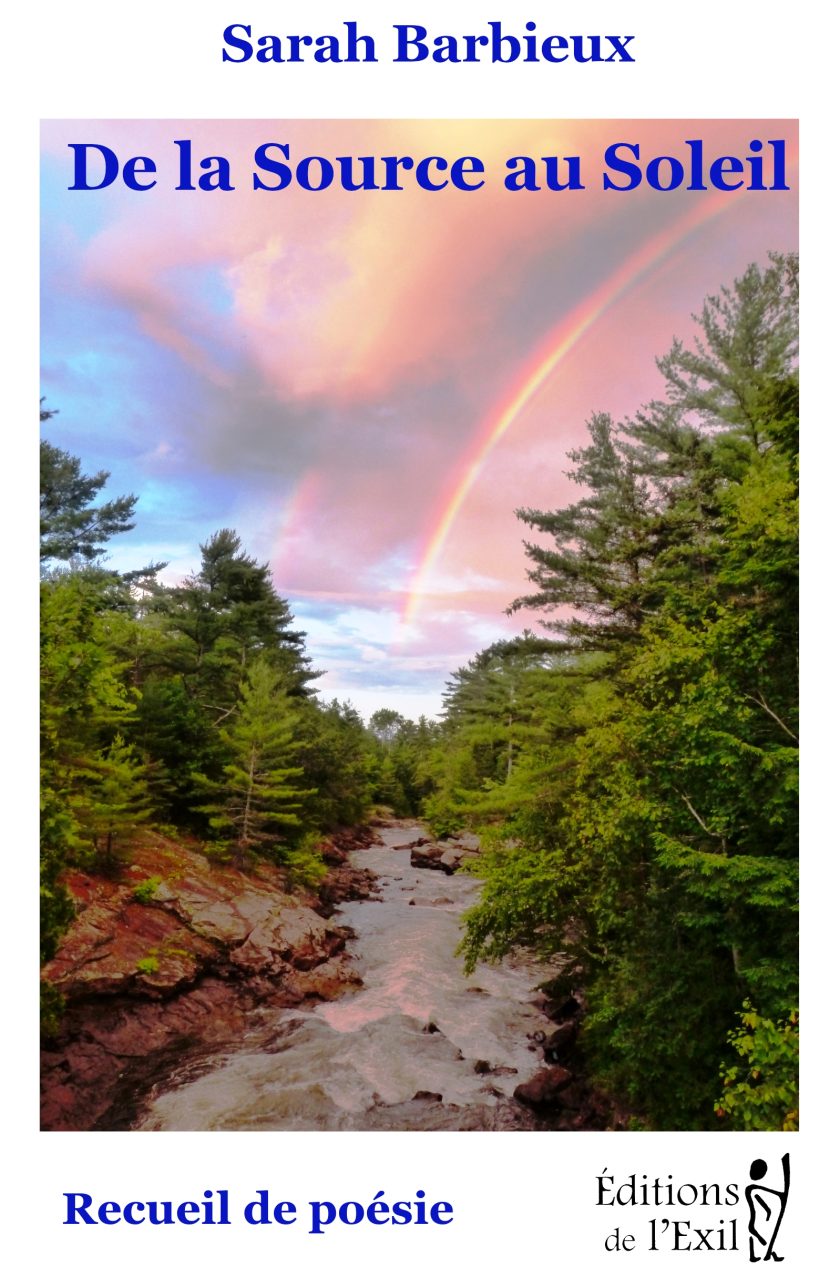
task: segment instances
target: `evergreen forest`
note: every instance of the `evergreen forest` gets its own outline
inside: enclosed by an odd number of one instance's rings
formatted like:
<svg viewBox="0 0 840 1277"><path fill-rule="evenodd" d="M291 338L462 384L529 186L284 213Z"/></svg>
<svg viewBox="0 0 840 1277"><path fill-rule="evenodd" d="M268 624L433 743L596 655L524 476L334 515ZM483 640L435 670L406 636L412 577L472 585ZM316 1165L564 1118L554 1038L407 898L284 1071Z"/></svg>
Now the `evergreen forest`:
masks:
<svg viewBox="0 0 840 1277"><path fill-rule="evenodd" d="M108 473L85 474L81 460L44 441L41 448L42 957L52 956L74 912L61 875L72 864L105 874L126 855L137 830L147 825L199 839L209 859L244 866L264 856L284 867L293 886L312 887L325 871L318 842L333 829L360 824L376 810L423 818L436 838L470 829L480 837L480 896L466 916L461 951L467 969L522 948L565 961L569 981L586 990L583 1048L591 1077L645 1129L795 1129L797 1124L797 685L798 269L795 257L772 255L702 305L691 342L677 342L658 360L662 396L621 422L595 411L588 423L588 441L564 462L579 498L561 509L518 509L525 537L524 591L509 607L527 625L519 637L496 642L450 675L440 721L411 721L385 707L365 723L352 705L320 700L303 637L270 575L229 528L217 530L201 545L198 571L175 586L161 583L162 562L119 574L108 568L108 543L134 526L136 498L101 499ZM54 409L41 404L47 435Z"/></svg>

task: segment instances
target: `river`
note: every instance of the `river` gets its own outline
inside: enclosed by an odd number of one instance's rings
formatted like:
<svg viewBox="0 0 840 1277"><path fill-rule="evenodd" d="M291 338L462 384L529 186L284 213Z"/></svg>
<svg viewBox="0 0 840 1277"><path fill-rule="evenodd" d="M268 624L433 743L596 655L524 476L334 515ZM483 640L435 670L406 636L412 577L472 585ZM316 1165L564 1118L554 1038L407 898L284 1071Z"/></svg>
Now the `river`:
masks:
<svg viewBox="0 0 840 1277"><path fill-rule="evenodd" d="M379 897L342 905L333 920L354 930L349 947L364 983L360 990L309 1009L257 1011L236 1050L190 1063L156 1083L134 1128L149 1130L284 1130L535 1129L546 1124L512 1097L514 1088L533 1074L543 1059L531 1037L552 1027L540 1010L536 986L552 972L529 959L510 958L497 965L482 964L467 978L455 950L460 937L460 916L475 898L479 882L466 875L411 867L409 849L395 849L423 835L421 828L403 824L380 829L384 844L352 853L354 863L377 874Z"/></svg>

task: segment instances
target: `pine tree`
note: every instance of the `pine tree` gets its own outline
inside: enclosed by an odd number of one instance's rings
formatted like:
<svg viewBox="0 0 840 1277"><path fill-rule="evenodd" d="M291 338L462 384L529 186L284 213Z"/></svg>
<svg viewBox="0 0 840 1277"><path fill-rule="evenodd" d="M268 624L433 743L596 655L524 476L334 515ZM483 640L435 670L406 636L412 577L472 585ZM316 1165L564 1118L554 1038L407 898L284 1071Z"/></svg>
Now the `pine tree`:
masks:
<svg viewBox="0 0 840 1277"><path fill-rule="evenodd" d="M399 817L420 815L423 799L431 792L432 782L426 767L436 734L436 726L423 717L416 724L390 708L381 708L369 718L367 733L372 750L370 758L374 800L391 809Z"/></svg>
<svg viewBox="0 0 840 1277"><path fill-rule="evenodd" d="M480 905L468 915L464 951L470 962L522 943L572 954L586 974L589 1011L584 1039L593 1072L660 1127L713 1125L718 1073L734 1015L747 997L759 1017L773 1025L788 1020L796 996L797 782L797 476L796 261L774 256L765 271L755 267L703 306L693 347L677 343L660 363L666 394L620 426L598 415L591 420L592 445L573 454L573 477L587 489L581 500L560 511L520 511L525 523L554 538L554 546L526 546L536 592L513 605L537 607L568 645L592 654L547 674L567 686L566 723L548 724L545 706L563 706L562 697L548 696L532 711L545 730L521 741L523 796L482 859L487 881ZM462 723L481 722L482 694L492 703L492 688L476 679L457 688ZM452 734L454 764L461 766L465 732Z"/></svg>
<svg viewBox="0 0 840 1277"><path fill-rule="evenodd" d="M41 526L41 560L92 561L102 553L105 542L113 535L132 530L136 496L122 496L96 506L92 504L108 480L109 472L102 470L93 475L82 474L80 460L42 440L40 452L41 486L40 508ZM41 419L46 419L43 409Z"/></svg>
<svg viewBox="0 0 840 1277"><path fill-rule="evenodd" d="M282 679L261 656L249 666L240 687L240 696L230 723L221 728L220 737L227 756L221 784L203 776L195 777L199 784L215 794L213 800L200 809L210 817L210 827L224 839L238 864L257 852L272 853L282 860L284 838L302 829L300 810L310 791L296 785L304 770L293 764L298 713L288 692L283 689Z"/></svg>
<svg viewBox="0 0 840 1277"><path fill-rule="evenodd" d="M174 667L186 678L212 722L223 722L236 700L238 686L248 663L261 654L282 677L286 688L295 695L305 694L308 683L318 675L311 670L303 649L304 635L292 629L293 618L287 602L278 595L272 583L268 564L260 564L242 550L240 537L230 529L222 529L201 546L201 568L181 586L167 592L156 605L174 641L170 658Z"/></svg>
<svg viewBox="0 0 840 1277"><path fill-rule="evenodd" d="M568 454L574 465L568 476L588 491L579 501L563 509L547 512L520 508L516 515L531 528L554 539L553 549L530 541L524 547L532 564L527 577L538 589L513 601L510 612L526 608L552 614L561 608L566 615L544 622L546 628L557 631L577 647L596 648L613 647L636 635L650 606L646 574L653 552L650 535L650 494L635 463L632 448L607 414L595 414L588 423L592 443Z"/></svg>
<svg viewBox="0 0 840 1277"><path fill-rule="evenodd" d="M97 862L106 867L116 863L121 842L146 822L152 814L153 806L149 785L149 768L138 759L134 750L118 732L108 747L99 751L79 772L79 784L70 800L70 807L80 827L92 843Z"/></svg>
<svg viewBox="0 0 840 1277"><path fill-rule="evenodd" d="M83 573L71 573L41 585L41 837L40 841L42 958L51 957L74 912L60 876L69 863L89 860L93 847L93 831L87 827L79 807L92 782L90 772L103 748L132 723L137 701L125 685L123 668L109 647L106 616L99 587Z"/></svg>

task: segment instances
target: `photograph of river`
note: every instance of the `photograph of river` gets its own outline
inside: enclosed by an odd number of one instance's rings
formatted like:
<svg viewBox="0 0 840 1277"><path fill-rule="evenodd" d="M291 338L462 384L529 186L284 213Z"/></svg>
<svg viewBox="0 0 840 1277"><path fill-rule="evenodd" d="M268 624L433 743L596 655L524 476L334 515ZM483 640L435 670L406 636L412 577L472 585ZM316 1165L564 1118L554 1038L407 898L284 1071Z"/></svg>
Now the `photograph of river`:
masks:
<svg viewBox="0 0 840 1277"><path fill-rule="evenodd" d="M41 951L42 1129L53 1131L529 1131L794 1130L798 1128L797 823L798 136L791 120L120 120L47 120L42 127L41 637L42 737Z"/></svg>
<svg viewBox="0 0 840 1277"><path fill-rule="evenodd" d="M377 876L377 896L346 903L334 920L353 929L351 947L363 986L333 1002L319 1002L311 1010L284 1010L268 1016L255 1013L255 1023L232 1052L202 1064L198 1075L180 1082L178 1067L155 1087L138 1129L373 1129L531 1129L540 1123L533 1109L510 1102L516 1085L534 1073L547 1033L554 1027L541 1011L536 985L552 975L550 969L530 959L506 960L467 977L455 952L460 936L459 919L478 891L477 879L466 875L443 876L429 869L412 868L406 842L423 836L423 828L402 823L379 828L383 844L352 853L354 862Z"/></svg>

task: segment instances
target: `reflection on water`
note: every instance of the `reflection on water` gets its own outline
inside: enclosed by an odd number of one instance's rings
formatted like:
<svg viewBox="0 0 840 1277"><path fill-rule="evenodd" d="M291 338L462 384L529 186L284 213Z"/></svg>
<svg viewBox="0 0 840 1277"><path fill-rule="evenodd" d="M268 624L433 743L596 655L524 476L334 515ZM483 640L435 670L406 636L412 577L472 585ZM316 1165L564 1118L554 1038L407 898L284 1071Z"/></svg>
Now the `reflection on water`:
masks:
<svg viewBox="0 0 840 1277"><path fill-rule="evenodd" d="M353 854L354 862L377 872L382 899L347 903L337 914L335 922L352 927L357 936L349 945L365 984L362 990L304 1012L299 1009L255 1013L253 1026L235 1052L213 1057L159 1083L138 1124L139 1129L175 1130L498 1129L534 1128L534 1116L509 1098L517 1084L528 1078L540 1061L527 1037L546 1023L533 1004L535 984L547 977L546 969L531 962L509 960L497 966L481 966L467 979L454 952L460 936L459 917L479 888L473 878L410 867L410 852L392 848L420 836L420 829L401 827L382 830L386 845Z"/></svg>

